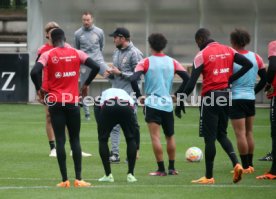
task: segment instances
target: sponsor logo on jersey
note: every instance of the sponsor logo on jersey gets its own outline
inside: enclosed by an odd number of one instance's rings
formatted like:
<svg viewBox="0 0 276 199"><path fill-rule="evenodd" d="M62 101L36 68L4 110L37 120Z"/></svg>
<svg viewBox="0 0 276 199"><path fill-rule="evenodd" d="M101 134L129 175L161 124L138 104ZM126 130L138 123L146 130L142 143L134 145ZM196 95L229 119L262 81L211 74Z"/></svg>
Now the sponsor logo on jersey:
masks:
<svg viewBox="0 0 276 199"><path fill-rule="evenodd" d="M209 55L209 61L212 62L217 61L215 60L219 58L222 59L226 59L227 56L230 56L230 53L225 53L225 54L211 55Z"/></svg>
<svg viewBox="0 0 276 199"><path fill-rule="evenodd" d="M57 56L53 56L52 59L52 63L57 64L59 62L59 58Z"/></svg>
<svg viewBox="0 0 276 199"><path fill-rule="evenodd" d="M77 57L75 56L64 56L66 57L62 57L58 58L61 60L65 60L67 62L71 62L73 58L74 59Z"/></svg>
<svg viewBox="0 0 276 199"><path fill-rule="evenodd" d="M218 75L218 69L214 69L213 72L214 75Z"/></svg>
<svg viewBox="0 0 276 199"><path fill-rule="evenodd" d="M60 72L56 72L55 75L56 78L61 78L62 77L62 73Z"/></svg>
<svg viewBox="0 0 276 199"><path fill-rule="evenodd" d="M229 68L221 68L220 71L221 74L225 73L229 73Z"/></svg>
<svg viewBox="0 0 276 199"><path fill-rule="evenodd" d="M215 55L210 55L209 57L209 61L214 62L216 59Z"/></svg>
<svg viewBox="0 0 276 199"><path fill-rule="evenodd" d="M63 77L72 77L76 75L76 72L74 71L70 71L72 72L63 72Z"/></svg>
<svg viewBox="0 0 276 199"><path fill-rule="evenodd" d="M62 72L64 73L58 72L55 73L55 77L59 79L59 78L64 77L71 77L76 76L76 72L74 71L70 71L66 72Z"/></svg>
<svg viewBox="0 0 276 199"><path fill-rule="evenodd" d="M213 70L213 74L216 75L220 74L229 73L229 68L223 68L219 69L215 69Z"/></svg>

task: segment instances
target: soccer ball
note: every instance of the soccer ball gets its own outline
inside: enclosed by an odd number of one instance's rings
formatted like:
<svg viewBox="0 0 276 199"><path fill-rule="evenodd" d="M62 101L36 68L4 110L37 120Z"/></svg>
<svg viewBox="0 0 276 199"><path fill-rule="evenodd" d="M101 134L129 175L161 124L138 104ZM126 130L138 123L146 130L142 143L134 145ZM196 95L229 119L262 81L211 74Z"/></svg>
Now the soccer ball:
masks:
<svg viewBox="0 0 276 199"><path fill-rule="evenodd" d="M186 160L190 162L200 162L202 159L203 158L203 154L200 148L196 147L192 147L188 148L188 149L185 154Z"/></svg>

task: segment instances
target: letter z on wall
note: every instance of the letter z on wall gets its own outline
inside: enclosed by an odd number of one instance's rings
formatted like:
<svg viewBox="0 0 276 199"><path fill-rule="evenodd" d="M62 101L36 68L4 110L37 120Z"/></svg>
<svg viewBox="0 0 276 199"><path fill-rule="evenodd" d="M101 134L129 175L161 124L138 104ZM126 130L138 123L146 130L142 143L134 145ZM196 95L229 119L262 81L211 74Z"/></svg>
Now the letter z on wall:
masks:
<svg viewBox="0 0 276 199"><path fill-rule="evenodd" d="M11 54L0 54L0 102L26 102L28 101L28 97L29 71L29 55L27 54L20 54L15 53Z"/></svg>

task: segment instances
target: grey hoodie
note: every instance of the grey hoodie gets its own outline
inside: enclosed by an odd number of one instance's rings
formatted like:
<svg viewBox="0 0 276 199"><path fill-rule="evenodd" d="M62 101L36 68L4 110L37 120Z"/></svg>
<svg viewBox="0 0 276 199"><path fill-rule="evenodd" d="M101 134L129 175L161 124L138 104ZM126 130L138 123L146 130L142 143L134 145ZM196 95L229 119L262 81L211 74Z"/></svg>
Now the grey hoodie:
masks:
<svg viewBox="0 0 276 199"><path fill-rule="evenodd" d="M111 80L112 86L114 88L120 88L124 90L129 94L133 91L131 85L130 81L126 78L124 78L125 73L126 75L127 76L133 74L136 66L141 59L143 58L143 54L142 53L139 49L134 46L132 42L130 42L128 46L126 48L122 49L116 49L113 54L113 65L117 67L123 74L123 76L114 75L114 79Z"/></svg>
<svg viewBox="0 0 276 199"><path fill-rule="evenodd" d="M90 58L91 58L100 65L100 69L99 74L103 76L104 72L108 67L104 60L104 58L102 52L104 47L105 39L103 30L93 25L92 27L88 28L83 27L83 26L80 28L74 33L75 37L75 47L78 49L83 51L88 54ZM81 70L81 83L83 83L88 76L90 70L82 65Z"/></svg>
<svg viewBox="0 0 276 199"><path fill-rule="evenodd" d="M103 30L94 25L88 29L83 27L80 28L74 33L75 37L75 47L78 49L83 51L89 55L94 61L99 62L97 61L102 61L104 60L102 52L104 47L105 37L104 39L104 34Z"/></svg>

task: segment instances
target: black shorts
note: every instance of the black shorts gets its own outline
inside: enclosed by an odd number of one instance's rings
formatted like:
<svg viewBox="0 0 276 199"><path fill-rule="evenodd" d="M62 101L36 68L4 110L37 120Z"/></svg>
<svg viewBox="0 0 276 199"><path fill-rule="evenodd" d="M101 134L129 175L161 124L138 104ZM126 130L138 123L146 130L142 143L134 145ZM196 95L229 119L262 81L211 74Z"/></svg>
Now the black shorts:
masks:
<svg viewBox="0 0 276 199"><path fill-rule="evenodd" d="M80 108L74 104L67 104L63 105L62 103L57 103L49 107L49 111L54 132L54 133L56 137L65 139L65 126L67 126L68 131L70 138L71 139L75 138L79 139L81 121L80 120Z"/></svg>
<svg viewBox="0 0 276 199"><path fill-rule="evenodd" d="M130 139L134 139L136 135L137 130L136 127L136 123L137 123L133 108L131 106L125 105L127 106L122 106L114 100L115 103L112 106L104 105L99 109L96 108L97 112L98 132L98 136L99 140L107 141L113 128L118 124L120 125L123 131L124 135L127 140Z"/></svg>
<svg viewBox="0 0 276 199"><path fill-rule="evenodd" d="M232 99L232 104L229 108L229 115L230 119L239 119L244 118L251 117L255 115L255 100L237 99L233 100Z"/></svg>
<svg viewBox="0 0 276 199"><path fill-rule="evenodd" d="M220 104L218 103L212 103L212 100L216 101L218 97L221 98L219 97L225 96L225 94L219 95L219 93L215 93L217 94L211 98L208 98L211 96L204 96L201 102L200 111L200 116L199 133L200 137L204 137L206 139L211 140L215 140L225 136L227 136L228 118L228 113L229 105L228 98L225 98L225 103Z"/></svg>
<svg viewBox="0 0 276 199"><path fill-rule="evenodd" d="M172 112L168 112L159 110L145 106L145 120L148 124L149 123L153 122L159 124L157 125L162 125L162 127L164 134L168 137L172 137L170 136L174 135L174 121L173 110Z"/></svg>

